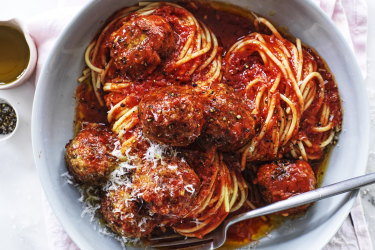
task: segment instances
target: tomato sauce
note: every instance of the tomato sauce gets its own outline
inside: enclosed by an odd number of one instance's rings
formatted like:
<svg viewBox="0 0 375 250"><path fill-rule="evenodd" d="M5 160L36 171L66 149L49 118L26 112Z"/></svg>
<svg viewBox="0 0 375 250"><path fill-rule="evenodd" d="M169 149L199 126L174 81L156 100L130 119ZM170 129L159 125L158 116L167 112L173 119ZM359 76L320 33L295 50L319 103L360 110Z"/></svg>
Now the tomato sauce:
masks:
<svg viewBox="0 0 375 250"><path fill-rule="evenodd" d="M222 51L222 55L225 56L227 50L237 41L245 36L255 32L255 28L253 24L253 17L249 12L239 8L223 4L200 2L184 2L178 3L193 13L196 18L206 24L213 32L217 37ZM110 93L105 96L106 107L100 106L90 85L84 83L79 86L76 91L77 106L76 109L76 125L83 121L106 123L107 108L116 104L127 96L132 95L127 104L131 106L137 105L145 94L145 93L154 91L159 88L174 83L180 83L190 79L183 78L183 75L171 80L167 74L161 74L157 68L153 74L152 74L140 84L131 84L125 93ZM279 215L272 215L265 217L252 219L238 223L229 229L228 236L227 247L234 247L257 240L279 225L285 218ZM335 125L340 124L342 117L340 99L335 81L324 61L311 49L305 48L314 58L307 58L304 60L315 60L317 63L318 71L322 76L325 82L325 95L328 97L329 106L334 108L332 121ZM233 88L243 90L245 86L239 84L264 72L258 57L252 57L248 64L241 62L237 62L240 67L249 67L251 71L246 71L246 74L239 75L238 84ZM306 112L303 118L305 124L317 124L316 115ZM190 31L188 29L179 31L176 47L186 39L185 35ZM321 172L322 160L311 163L316 174ZM117 72L112 72L107 76L114 82L122 77ZM307 135L314 143L314 136L307 131L300 131L300 139ZM119 27L118 23L107 32L103 36L108 38L111 33ZM108 48L102 46L98 53L108 54ZM277 71L265 72L271 77L275 78ZM103 62L97 61L93 63L99 67ZM248 183L252 183L254 180L245 178ZM244 207L235 213L245 212ZM182 73L189 68L180 69ZM267 111L262 111L261 114L267 114ZM240 72L244 68L238 68ZM314 106L309 109L314 110ZM252 94L257 95L256 91ZM254 104L249 103L250 107ZM167 9L163 10L167 13ZM188 63L185 67L189 67Z"/></svg>
<svg viewBox="0 0 375 250"><path fill-rule="evenodd" d="M193 1L188 3L184 2L178 3L193 13L196 18L204 23L207 27L211 29L218 39L219 45L223 47L223 53L227 50L237 41L241 38L255 31L255 28L253 24L253 18L249 12L235 6L212 2L213 3L203 2L197 2Z"/></svg>
<svg viewBox="0 0 375 250"><path fill-rule="evenodd" d="M81 128L81 122L87 122L102 123L107 124L107 111L106 107L100 105L96 97L92 86L86 83L81 83L77 88L75 93L76 97L76 101L75 124L75 130L76 134Z"/></svg>
<svg viewBox="0 0 375 250"><path fill-rule="evenodd" d="M194 14L197 18L203 22L214 32L218 39L219 45L223 47L223 56L225 56L227 50L236 42L245 36L257 31L253 25L254 17L247 11L230 5L215 3L190 2L181 4ZM234 225L229 229L226 247L236 247L259 239L283 222L287 218L280 215L272 215L261 218L257 218L241 222ZM340 99L336 83L326 64L314 50L304 46L303 49L307 51L309 56L304 58L304 63L315 62L317 65L317 71L322 75L325 85L325 94L328 99L328 103L334 114L330 119L336 125L340 124L342 117ZM243 91L246 86L241 84L262 75L267 75L270 79L274 79L279 72L278 68L270 69L265 69L262 64L260 56L246 55L247 51L243 51L244 55L240 55L236 65L238 65L237 72L244 72L243 74L237 74L238 80L231 81L232 85L240 94L244 95ZM311 128L311 125L307 126L307 122L319 126L316 121L320 115L316 112L313 106L304 112L303 121L300 127L299 139L303 139L303 136L308 136L313 143L322 139L320 138L313 138L318 135L309 132L307 128ZM323 152L317 147L316 153L321 159L311 162L312 167L318 180L318 186L324 174L325 165L324 160L329 148ZM264 147L264 151L267 151L268 144L273 142L266 135L264 142L257 146ZM268 110L263 110L260 114L265 114L259 118L265 120ZM259 89L250 94L249 100L253 100ZM288 34L286 36L294 42L295 38ZM262 30L259 32L270 35L269 31ZM273 42L272 37L267 46L273 46ZM245 178L249 184L254 180ZM255 103L248 103L251 109ZM271 125L277 121L270 120ZM244 207L239 212L245 212ZM244 68L251 69L247 71L244 71ZM268 158L272 159L273 156L269 155ZM244 61L243 58L250 59ZM300 104L295 103L296 107ZM278 95L279 91L274 94ZM238 85L233 86L233 83Z"/></svg>

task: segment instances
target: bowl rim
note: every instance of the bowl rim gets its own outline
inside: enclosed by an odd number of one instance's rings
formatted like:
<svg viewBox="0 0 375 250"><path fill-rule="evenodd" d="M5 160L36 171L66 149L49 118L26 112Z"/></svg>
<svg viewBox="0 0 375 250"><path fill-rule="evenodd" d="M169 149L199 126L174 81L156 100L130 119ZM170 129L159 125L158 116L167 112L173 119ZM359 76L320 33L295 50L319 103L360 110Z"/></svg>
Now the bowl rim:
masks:
<svg viewBox="0 0 375 250"><path fill-rule="evenodd" d="M54 197L53 191L48 189L46 181L43 177L43 171L38 164L38 158L40 158L40 144L39 139L37 139L39 131L37 129L39 122L37 118L38 108L40 105L40 98L42 94L41 90L46 83L42 81L43 77L48 71L47 66L52 60L54 56L52 52L59 47L62 40L74 23L78 21L81 16L87 12L90 13L90 7L94 6L97 1L92 1L85 4L83 7L65 27L57 39L43 66L36 88L32 112L32 141L34 160L37 167L38 175L44 191L51 207L60 223L74 242L82 249L92 249L92 245L77 234L72 233L76 230L76 226L62 219L64 214L64 210L57 206L55 200L58 198ZM367 97L367 94L362 74L359 67L353 51L349 46L344 37L328 16L311 0L306 0L303 4L310 8L310 11L320 15L325 23L329 26L330 31L342 41L342 45L345 49L345 52L349 59L354 62L352 71L357 73L360 78L357 85L359 85L358 90L361 95ZM341 222L331 226L332 234L323 234L319 240L321 247L325 246L339 229L350 211L358 194L358 191L353 191L347 194L348 198L340 209L335 213L337 220ZM364 136L365 141L361 141L362 154L358 157L358 166L356 166L356 177L366 172L368 154L370 141L369 136ZM361 129L365 134L369 134L370 130L370 122L368 98L363 98L361 102L364 114L366 114L363 118L363 122ZM123 6L126 6L125 1ZM229 0L225 2L231 2Z"/></svg>

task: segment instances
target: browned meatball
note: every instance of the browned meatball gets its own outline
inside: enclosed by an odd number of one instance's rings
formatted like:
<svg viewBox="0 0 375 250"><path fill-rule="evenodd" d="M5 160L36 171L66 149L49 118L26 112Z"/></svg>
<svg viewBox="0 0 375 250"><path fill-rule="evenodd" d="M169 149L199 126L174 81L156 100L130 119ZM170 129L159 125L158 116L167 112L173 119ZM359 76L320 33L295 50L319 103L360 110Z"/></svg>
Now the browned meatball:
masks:
<svg viewBox="0 0 375 250"><path fill-rule="evenodd" d="M85 123L83 129L78 133L76 137L69 142L66 146L65 160L70 174L79 182L84 183L88 183L92 185L97 185L106 181L108 176L117 163L117 158L112 155L115 145L118 140L115 134L106 126L102 124L92 123Z"/></svg>
<svg viewBox="0 0 375 250"><path fill-rule="evenodd" d="M153 72L160 63L162 58L165 58L173 52L175 45L175 40L172 28L169 24L162 16L150 15L148 16L138 16L134 17L127 22L118 30L111 34L111 56L114 60L116 68L134 78L136 78L147 75Z"/></svg>
<svg viewBox="0 0 375 250"><path fill-rule="evenodd" d="M294 163L287 161L281 161L263 165L259 169L257 173L257 183L263 188L264 199L269 203L277 202L278 201L288 199L289 197L315 189L316 183L316 179L313 171L311 167L306 161L299 160ZM296 208L287 210L290 213L295 213L304 211L309 206L307 205Z"/></svg>
<svg viewBox="0 0 375 250"><path fill-rule="evenodd" d="M144 97L139 105L139 116L144 135L154 141L173 146L186 146L192 143L200 134L204 123L203 110L203 106L201 102L198 98L195 92L184 87L174 86L162 88L155 92L149 94Z"/></svg>
<svg viewBox="0 0 375 250"><path fill-rule="evenodd" d="M194 171L185 161L174 159L166 162L157 163L147 162L137 170L133 177L133 186L137 196L145 201L151 212L172 218L180 218L187 214L192 207L194 198L198 194L200 186L200 179Z"/></svg>
<svg viewBox="0 0 375 250"><path fill-rule="evenodd" d="M102 200L101 205L101 211L104 219L109 227L116 233L122 236L138 238L147 235L151 233L155 227L156 223L154 219L148 215L146 210L141 206L141 202L135 198L131 194L131 190L125 186L123 186L118 189L109 191L106 195Z"/></svg>
<svg viewBox="0 0 375 250"><path fill-rule="evenodd" d="M206 99L206 123L204 131L202 133L202 140L204 144L215 145L219 150L226 151L234 151L247 143L254 135L254 121L248 107L239 99L238 99L230 88L223 85L218 85L207 92L204 98Z"/></svg>

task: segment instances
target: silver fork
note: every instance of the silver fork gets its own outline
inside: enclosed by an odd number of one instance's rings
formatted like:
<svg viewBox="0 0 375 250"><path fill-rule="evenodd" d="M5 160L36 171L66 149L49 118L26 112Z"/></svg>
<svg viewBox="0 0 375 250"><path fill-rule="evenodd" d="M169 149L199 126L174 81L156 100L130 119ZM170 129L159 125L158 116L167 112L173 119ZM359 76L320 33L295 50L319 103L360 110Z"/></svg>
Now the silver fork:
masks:
<svg viewBox="0 0 375 250"><path fill-rule="evenodd" d="M277 212L307 204L339 194L357 189L363 186L375 183L375 173L371 173L332 184L298 195L292 197L286 200L281 201L232 217L223 221L221 225L212 232L201 239L195 238L184 238L180 235L176 235L164 236L156 238L151 238L151 247L156 248L182 248L184 247L196 249L217 249L225 243L227 231L230 226L238 222L249 219Z"/></svg>

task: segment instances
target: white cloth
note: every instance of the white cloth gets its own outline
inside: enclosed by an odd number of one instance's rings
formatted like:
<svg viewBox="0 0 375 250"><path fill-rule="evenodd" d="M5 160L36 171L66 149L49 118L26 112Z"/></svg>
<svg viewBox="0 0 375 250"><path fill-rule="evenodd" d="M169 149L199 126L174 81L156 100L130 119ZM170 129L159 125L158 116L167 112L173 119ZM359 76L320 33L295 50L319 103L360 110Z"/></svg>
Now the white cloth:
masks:
<svg viewBox="0 0 375 250"><path fill-rule="evenodd" d="M360 196L358 196L350 213L339 230L336 234L331 240L322 250L367 250L373 249L371 238L370 238L362 206Z"/></svg>
<svg viewBox="0 0 375 250"><path fill-rule="evenodd" d="M43 196L43 200L45 215L45 219L47 235L48 238L47 238L49 249L54 250L79 250L79 249L76 245L70 238L61 225L54 214L45 196Z"/></svg>

